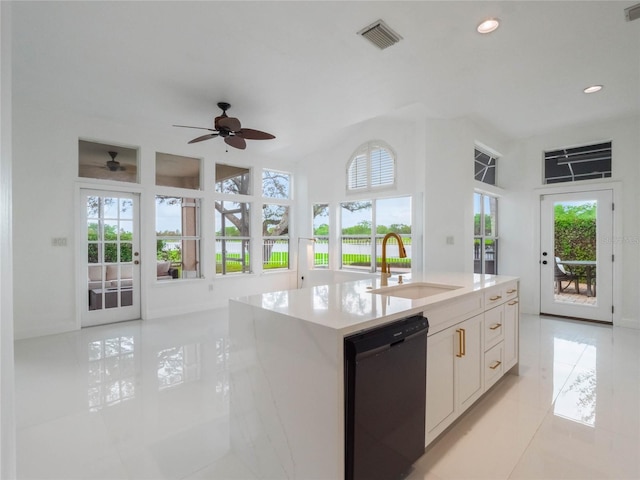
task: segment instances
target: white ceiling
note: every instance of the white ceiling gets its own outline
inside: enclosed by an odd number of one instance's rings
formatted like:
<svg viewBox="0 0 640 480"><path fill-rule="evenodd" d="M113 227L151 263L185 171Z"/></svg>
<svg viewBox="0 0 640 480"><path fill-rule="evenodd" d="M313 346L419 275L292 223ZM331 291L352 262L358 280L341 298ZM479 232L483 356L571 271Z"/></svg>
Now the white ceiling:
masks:
<svg viewBox="0 0 640 480"><path fill-rule="evenodd" d="M296 159L345 133L345 128L372 118L410 114L436 118L468 117L489 124L510 136L525 137L567 125L640 113L640 20L626 23L623 9L636 1L351 1L67 2L16 2L13 6L13 93L48 108L64 108L127 124L140 125L189 140L200 131L171 128L172 124L209 126L218 112L217 101L232 103L229 115L241 118L243 126L273 133L277 140L248 142L247 150ZM380 17L404 39L382 52L355 33ZM488 36L480 36L474 27L487 16L500 17L502 28ZM583 95L582 89L591 84L605 84L602 93Z"/></svg>

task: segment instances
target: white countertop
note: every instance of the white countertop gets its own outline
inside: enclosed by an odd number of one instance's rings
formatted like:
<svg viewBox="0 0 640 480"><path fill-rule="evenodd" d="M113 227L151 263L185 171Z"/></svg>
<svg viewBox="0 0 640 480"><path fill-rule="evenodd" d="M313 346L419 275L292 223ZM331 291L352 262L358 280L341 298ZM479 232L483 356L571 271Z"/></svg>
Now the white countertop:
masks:
<svg viewBox="0 0 640 480"><path fill-rule="evenodd" d="M462 287L450 291L418 299L409 299L374 293L369 290L380 288L380 278L362 280L240 297L231 300L250 305L336 330L345 335L362 330L424 311L426 307L456 299L468 294L516 280L517 277L497 275L484 275L464 273L432 273L420 276L413 276L411 280L406 280L405 284L424 282L436 284ZM394 275L389 281L389 287L396 286L398 277Z"/></svg>

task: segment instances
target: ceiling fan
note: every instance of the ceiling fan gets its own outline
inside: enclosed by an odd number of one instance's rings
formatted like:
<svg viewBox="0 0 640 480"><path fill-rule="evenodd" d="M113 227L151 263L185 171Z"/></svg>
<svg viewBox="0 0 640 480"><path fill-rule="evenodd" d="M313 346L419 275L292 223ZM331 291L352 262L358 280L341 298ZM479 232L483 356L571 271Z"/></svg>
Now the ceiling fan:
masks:
<svg viewBox="0 0 640 480"><path fill-rule="evenodd" d="M124 171L126 167L122 166L121 166L120 162L116 161L115 159L118 154L118 152L113 151L109 151L108 154L110 155L111 159L106 162L106 168L111 171L113 172L120 171Z"/></svg>
<svg viewBox="0 0 640 480"><path fill-rule="evenodd" d="M230 108L231 104L224 102L220 102L216 105L222 110L222 114L214 119L214 128L197 127L181 125L173 125L174 127L191 128L207 130L213 132L193 139L187 143L192 144L220 136L224 139L225 143L237 149L246 149L246 144L245 140L263 140L274 139L275 136L262 131L241 127L241 122L236 118L227 116L226 111Z"/></svg>

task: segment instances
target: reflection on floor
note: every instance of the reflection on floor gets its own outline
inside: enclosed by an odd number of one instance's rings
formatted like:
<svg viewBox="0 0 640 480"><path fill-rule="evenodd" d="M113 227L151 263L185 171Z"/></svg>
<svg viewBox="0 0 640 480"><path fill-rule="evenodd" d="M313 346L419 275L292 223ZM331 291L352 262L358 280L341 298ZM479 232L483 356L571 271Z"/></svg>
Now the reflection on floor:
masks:
<svg viewBox="0 0 640 480"><path fill-rule="evenodd" d="M70 333L16 342L16 370L18 475L22 479L80 478L139 479L249 479L254 477L230 451L228 407L229 397L228 367L229 349L227 310L216 311L163 320L129 322ZM523 315L521 325L521 363L519 376L507 375L427 451L415 466L408 479L473 479L640 478L640 330L635 330Z"/></svg>

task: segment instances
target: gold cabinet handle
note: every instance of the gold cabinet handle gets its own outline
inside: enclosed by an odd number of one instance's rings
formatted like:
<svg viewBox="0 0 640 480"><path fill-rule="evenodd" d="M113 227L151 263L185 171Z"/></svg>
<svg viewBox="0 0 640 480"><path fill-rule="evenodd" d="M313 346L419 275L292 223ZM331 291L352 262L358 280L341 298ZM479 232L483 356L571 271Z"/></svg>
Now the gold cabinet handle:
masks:
<svg viewBox="0 0 640 480"><path fill-rule="evenodd" d="M462 336L463 342L462 344L463 348L462 355L465 356L466 354L466 331L465 329L461 329L462 331Z"/></svg>
<svg viewBox="0 0 640 480"><path fill-rule="evenodd" d="M490 325L490 330L495 330L501 327L503 325L499 323L498 323L496 324L495 324L491 326Z"/></svg>
<svg viewBox="0 0 640 480"><path fill-rule="evenodd" d="M513 302L509 302L508 305L511 306L518 304L518 301L511 301Z"/></svg>
<svg viewBox="0 0 640 480"><path fill-rule="evenodd" d="M456 332L458 333L459 347L459 352L460 353L456 354L456 357L460 358L466 355L466 344L465 329L457 329Z"/></svg>
<svg viewBox="0 0 640 480"><path fill-rule="evenodd" d="M489 298L490 301L495 301L502 298L502 296L501 295L497 295Z"/></svg>
<svg viewBox="0 0 640 480"><path fill-rule="evenodd" d="M508 289L506 293L508 294L512 294L517 292L517 289L510 289L509 291Z"/></svg>
<svg viewBox="0 0 640 480"><path fill-rule="evenodd" d="M499 361L495 361L492 365L489 366L490 369L494 370L498 368L501 364L503 362Z"/></svg>

